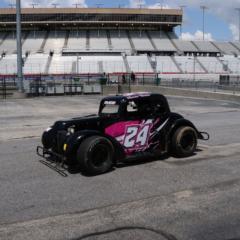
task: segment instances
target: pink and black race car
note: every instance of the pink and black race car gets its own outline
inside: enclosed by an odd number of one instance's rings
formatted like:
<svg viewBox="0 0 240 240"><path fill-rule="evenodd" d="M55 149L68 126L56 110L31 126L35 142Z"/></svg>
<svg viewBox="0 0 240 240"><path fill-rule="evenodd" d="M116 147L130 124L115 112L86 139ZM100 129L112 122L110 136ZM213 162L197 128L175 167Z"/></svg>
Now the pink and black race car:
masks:
<svg viewBox="0 0 240 240"><path fill-rule="evenodd" d="M106 97L101 101L98 115L94 115L66 120L58 121L44 132L42 136L42 141L43 147L37 147L37 154L46 159L53 159L67 165L78 167L82 171L92 175L100 174L109 171L112 167L118 163L127 161L141 157L156 156L163 154L167 154L178 158L191 156L195 153L198 139L205 140L209 140L209 135L204 132L199 132L193 123L176 113L171 113L167 100L163 95L147 93L133 93Z"/></svg>

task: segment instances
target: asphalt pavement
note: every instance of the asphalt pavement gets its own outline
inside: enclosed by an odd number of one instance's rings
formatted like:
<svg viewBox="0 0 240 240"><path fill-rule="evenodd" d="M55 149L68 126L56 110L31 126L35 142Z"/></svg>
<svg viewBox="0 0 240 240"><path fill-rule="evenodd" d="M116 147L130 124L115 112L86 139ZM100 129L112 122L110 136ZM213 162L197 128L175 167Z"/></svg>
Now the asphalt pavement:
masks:
<svg viewBox="0 0 240 240"><path fill-rule="evenodd" d="M6 102L0 102L0 239L145 239L173 239L184 240L194 239L225 240L240 239L240 105L236 103L198 99L190 99L178 97L169 97L169 102L172 110L180 113L194 122L199 129L210 132L211 138L210 142L200 142L199 150L194 157L186 159L163 158L158 161L149 161L120 166L109 173L93 177L87 177L78 172L73 174L66 172L68 177L63 177L39 162L40 158L35 153L36 146L40 143L40 133L57 119L82 115L97 112L100 96L81 96L83 97L45 98L26 100L13 100Z"/></svg>

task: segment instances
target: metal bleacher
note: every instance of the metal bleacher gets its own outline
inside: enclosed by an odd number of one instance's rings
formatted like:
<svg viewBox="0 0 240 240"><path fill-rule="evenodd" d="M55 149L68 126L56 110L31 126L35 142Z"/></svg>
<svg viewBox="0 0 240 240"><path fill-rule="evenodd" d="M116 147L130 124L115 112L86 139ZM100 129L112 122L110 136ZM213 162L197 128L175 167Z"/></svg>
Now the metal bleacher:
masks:
<svg viewBox="0 0 240 240"><path fill-rule="evenodd" d="M118 50L130 50L131 48L130 42L129 42L126 31L125 30L121 30L117 31L118 30L112 30L114 31L110 31L110 35L113 49Z"/></svg>
<svg viewBox="0 0 240 240"><path fill-rule="evenodd" d="M156 62L156 68L157 72L166 73L180 73L179 69L174 62L170 56L158 56L155 58Z"/></svg>
<svg viewBox="0 0 240 240"><path fill-rule="evenodd" d="M230 55L235 54L239 54L240 52L239 50L228 42L214 42L215 45L225 54Z"/></svg>
<svg viewBox="0 0 240 240"><path fill-rule="evenodd" d="M192 72L199 73L205 73L205 71L201 66L197 60L193 57L185 56L176 56L174 57L179 67L182 69L183 73L194 73Z"/></svg>
<svg viewBox="0 0 240 240"><path fill-rule="evenodd" d="M16 74L17 72L17 58L16 54L9 54L11 55L6 55L6 57L2 58L0 66L0 74L7 75L12 74Z"/></svg>
<svg viewBox="0 0 240 240"><path fill-rule="evenodd" d="M54 54L51 60L51 63L49 68L48 73L55 74L69 74L73 73L73 63L76 62L77 58L73 56L62 56L59 54Z"/></svg>
<svg viewBox="0 0 240 240"><path fill-rule="evenodd" d="M10 54L14 53L16 50L16 33L14 32L9 32L9 33L5 39L0 46L0 52L4 52Z"/></svg>
<svg viewBox="0 0 240 240"><path fill-rule="evenodd" d="M206 53L206 52L209 53L218 53L219 51L211 42L207 41L193 41L194 44L198 47L199 51Z"/></svg>
<svg viewBox="0 0 240 240"><path fill-rule="evenodd" d="M182 74L207 74L240 73L240 42L185 41L178 39L174 32L170 32L146 30L102 30L79 30L75 29L65 31L61 30L45 31L35 31L23 32L22 45L23 43L24 74L28 75L35 74L70 74L77 73L81 74L116 73L128 72L145 73ZM16 37L14 32L0 32L0 51L1 55L0 74L16 74L17 70L16 51ZM69 50L68 54L64 54L64 49ZM27 52L31 54L24 54Z"/></svg>
<svg viewBox="0 0 240 240"><path fill-rule="evenodd" d="M31 54L27 59L24 65L24 74L43 74L45 70L47 62L49 56L46 54Z"/></svg>
<svg viewBox="0 0 240 240"><path fill-rule="evenodd" d="M149 34L152 40L159 51L168 52L176 52L176 49L165 33L166 32L160 31L149 31Z"/></svg>
<svg viewBox="0 0 240 240"><path fill-rule="evenodd" d="M31 53L37 53L40 49L45 37L46 33L46 31L31 31L28 35L22 47L24 53L25 52L29 51Z"/></svg>
<svg viewBox="0 0 240 240"><path fill-rule="evenodd" d="M49 34L48 38L45 45L44 50L45 53L49 53L50 51L54 51L56 53L61 53L62 50L64 45L66 35L66 31L51 31Z"/></svg>
<svg viewBox="0 0 240 240"><path fill-rule="evenodd" d="M146 32L144 31L130 31L130 36L134 45L136 50L145 50L149 51L154 50L154 49L150 41L147 36Z"/></svg>
<svg viewBox="0 0 240 240"><path fill-rule="evenodd" d="M86 31L82 30L76 30L74 31L70 31L69 35L67 48L72 49L79 49L86 50Z"/></svg>
<svg viewBox="0 0 240 240"><path fill-rule="evenodd" d="M131 71L136 72L141 72L152 73L154 72L147 56L143 55L141 56L127 56L127 60Z"/></svg>
<svg viewBox="0 0 240 240"><path fill-rule="evenodd" d="M97 50L109 50L108 40L107 38L107 34L105 30L90 30L90 38L89 49L92 50L96 49Z"/></svg>

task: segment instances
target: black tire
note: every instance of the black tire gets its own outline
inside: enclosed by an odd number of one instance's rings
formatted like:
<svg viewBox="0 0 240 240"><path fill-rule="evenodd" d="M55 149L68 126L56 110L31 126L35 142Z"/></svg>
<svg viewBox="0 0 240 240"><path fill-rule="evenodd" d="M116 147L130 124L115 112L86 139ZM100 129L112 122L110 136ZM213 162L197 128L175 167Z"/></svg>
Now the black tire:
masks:
<svg viewBox="0 0 240 240"><path fill-rule="evenodd" d="M80 145L77 152L77 159L79 166L83 172L92 175L96 175L101 174L107 172L112 168L113 164L114 149L112 143L107 139L103 137L97 136L93 136L84 140Z"/></svg>
<svg viewBox="0 0 240 240"><path fill-rule="evenodd" d="M172 156L179 158L182 158L192 156L196 150L197 146L197 134L195 130L191 127L185 126L178 128L173 135L171 145L171 150Z"/></svg>
<svg viewBox="0 0 240 240"><path fill-rule="evenodd" d="M52 129L48 130L44 131L44 132L42 136L42 143L45 148L48 149L52 148L54 146L54 142L55 134L53 130L54 129Z"/></svg>

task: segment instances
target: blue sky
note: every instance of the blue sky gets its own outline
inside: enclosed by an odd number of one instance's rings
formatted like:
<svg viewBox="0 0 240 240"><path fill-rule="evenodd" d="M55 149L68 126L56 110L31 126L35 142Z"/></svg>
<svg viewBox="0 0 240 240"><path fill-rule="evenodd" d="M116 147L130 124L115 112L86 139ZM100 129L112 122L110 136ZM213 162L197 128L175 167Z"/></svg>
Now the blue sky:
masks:
<svg viewBox="0 0 240 240"><path fill-rule="evenodd" d="M187 6L185 9L185 16L183 28L183 37L186 39L197 38L201 38L202 24L202 13L200 9L200 5L205 5L209 8L206 12L205 18L206 22L205 29L206 27L206 37L210 39L221 40L230 40L238 38L238 17L237 12L234 8L240 7L240 0L227 0L229 1L221 0L182 0L178 1L174 0L157 0L159 1L151 0L83 0L22 0L22 5L26 7L26 6L30 6L30 3L35 2L42 6L46 7L47 5L51 6L52 3L58 3L63 6L73 6L73 4L77 2L82 4L83 6L94 7L97 3L102 3L104 7L117 7L120 5L126 7L136 7L139 3L143 4L147 7L160 7L161 4L165 8L175 8L180 6L178 5L183 5ZM4 0L0 2L0 7L7 7L9 3L14 3L16 0ZM179 28L175 30L179 34Z"/></svg>

